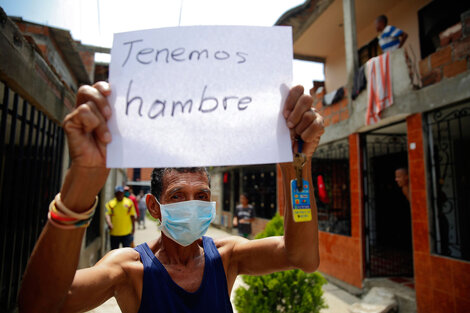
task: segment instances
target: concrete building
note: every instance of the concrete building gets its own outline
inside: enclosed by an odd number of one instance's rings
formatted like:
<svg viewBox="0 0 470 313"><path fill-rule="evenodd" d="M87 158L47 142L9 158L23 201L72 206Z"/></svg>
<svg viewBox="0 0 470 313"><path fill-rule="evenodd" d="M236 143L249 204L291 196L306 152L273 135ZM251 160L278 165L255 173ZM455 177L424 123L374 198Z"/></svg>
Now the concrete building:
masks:
<svg viewBox="0 0 470 313"><path fill-rule="evenodd" d="M470 168L468 162L470 155L470 6L469 2L416 0L411 1L333 0L311 0L285 13L276 24L293 26L294 52L296 58L324 62L325 82L316 82L310 91L316 100L315 107L325 116L326 132L313 160L313 175L318 183L316 190L319 210L321 271L350 289L363 290L374 277L392 277L392 281L405 283L413 296L415 290L418 312L470 312L470 234L468 226L470 221L470 199L467 192L470 187ZM353 94L355 74L368 69L360 68L371 58L381 54L373 21L381 14L387 15L389 23L408 33L408 38L403 48L391 52L389 75L392 87L393 104L382 111L378 122L368 125L366 119L369 102L369 89ZM399 168L409 169L409 202L395 183L395 170ZM334 96L337 101L329 101Z"/></svg>
<svg viewBox="0 0 470 313"><path fill-rule="evenodd" d="M0 312L11 312L15 310L17 293L26 264L42 228L46 222L49 203L60 190L62 180L70 161L68 155L66 140L61 124L66 114L72 110L75 104L75 95L80 85L94 83L96 75L106 72L106 65L95 65L94 60L94 52L105 52L105 49L83 45L73 40L69 31L24 21L20 18L8 17L4 11L0 8L0 161L0 199L2 211L0 243ZM80 263L80 267L87 267L94 264L103 254L105 249L104 210L104 203L113 196L114 186L125 181L125 171L114 169L100 195L99 209L86 233L83 243Z"/></svg>

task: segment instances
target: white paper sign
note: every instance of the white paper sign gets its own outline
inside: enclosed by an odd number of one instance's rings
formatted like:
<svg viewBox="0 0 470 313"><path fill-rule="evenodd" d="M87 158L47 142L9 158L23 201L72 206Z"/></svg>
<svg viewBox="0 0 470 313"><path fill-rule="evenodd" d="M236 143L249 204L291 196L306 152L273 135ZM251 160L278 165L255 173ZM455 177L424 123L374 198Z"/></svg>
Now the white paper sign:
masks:
<svg viewBox="0 0 470 313"><path fill-rule="evenodd" d="M215 166L271 163L292 161L289 132L282 114L282 108L292 80L292 39L290 27L199 26L147 30L115 34L112 50L109 81L112 89L112 94L109 99L113 112L109 125L113 139L107 149L107 167L114 168Z"/></svg>

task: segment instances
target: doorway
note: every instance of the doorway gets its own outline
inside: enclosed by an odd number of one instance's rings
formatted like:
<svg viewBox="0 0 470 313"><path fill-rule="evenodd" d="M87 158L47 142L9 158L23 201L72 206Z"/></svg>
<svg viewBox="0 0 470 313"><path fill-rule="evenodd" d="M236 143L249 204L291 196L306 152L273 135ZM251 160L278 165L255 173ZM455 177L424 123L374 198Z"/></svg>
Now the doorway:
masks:
<svg viewBox="0 0 470 313"><path fill-rule="evenodd" d="M364 161L363 168L365 221L366 273L368 277L387 277L396 276L413 277L413 271L411 217L410 203L395 181L395 171L401 168L408 169L406 123L399 123L373 131L362 136L362 142Z"/></svg>

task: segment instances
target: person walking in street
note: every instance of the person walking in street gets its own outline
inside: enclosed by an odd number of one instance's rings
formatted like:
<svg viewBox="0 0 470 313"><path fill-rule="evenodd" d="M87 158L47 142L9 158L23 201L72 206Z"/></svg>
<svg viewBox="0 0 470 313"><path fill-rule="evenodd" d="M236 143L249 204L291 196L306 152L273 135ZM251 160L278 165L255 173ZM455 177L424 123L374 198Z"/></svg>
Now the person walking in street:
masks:
<svg viewBox="0 0 470 313"><path fill-rule="evenodd" d="M141 228L146 229L145 222L147 209L146 202L146 198L143 190L140 190L140 192L138 196L137 197L138 202L139 218L139 229Z"/></svg>
<svg viewBox="0 0 470 313"><path fill-rule="evenodd" d="M139 214L137 198L133 191L132 187L128 186L125 186L124 189L124 193L125 197L129 198L133 202L135 210L136 210L136 218L138 222L140 215L141 214Z"/></svg>
<svg viewBox="0 0 470 313"><path fill-rule="evenodd" d="M251 225L254 220L255 215L253 206L249 202L247 194L242 194L240 197L240 204L236 208L235 215L233 219L233 225L238 228L239 235L248 238L251 236L252 230L252 225Z"/></svg>
<svg viewBox="0 0 470 313"><path fill-rule="evenodd" d="M313 98L305 94L302 86L292 87L284 103L283 114L291 134L291 153L298 152L298 136L304 141L302 150L306 158L305 166L300 167L307 187L303 190L311 200L311 219L295 222L293 213L295 202L289 188L296 178L294 162L279 163L286 202L284 219L285 235L254 240L233 236L215 240L204 235L215 216L215 202L211 201L211 186L209 174L205 168L178 168L156 169L152 172L151 193L146 196L146 203L150 214L161 222L161 235L137 247L112 250L92 267L77 270L83 237L98 201L96 196L103 187L110 171L106 167L106 146L111 140L107 123L112 113L107 97L112 93L108 83L100 82L92 86L83 86L78 90L76 109L65 117L64 126L70 153L71 164L66 174L61 191L50 205L51 213L30 257L19 294L19 312L83 312L93 309L114 295L123 313L172 312L233 312L229 297L237 275L261 275L296 268L308 272L316 271L319 265L317 212L311 173L311 158L324 132L323 119L312 107ZM126 215L126 207L121 205L122 210L113 209L115 217ZM130 203L122 198L111 203Z"/></svg>
<svg viewBox="0 0 470 313"><path fill-rule="evenodd" d="M124 196L124 188L121 186L115 186L115 196L113 199L106 203L106 214L105 216L110 232L111 249L118 249L121 244L124 247L131 247L133 240L135 225L136 214L133 202L128 198Z"/></svg>

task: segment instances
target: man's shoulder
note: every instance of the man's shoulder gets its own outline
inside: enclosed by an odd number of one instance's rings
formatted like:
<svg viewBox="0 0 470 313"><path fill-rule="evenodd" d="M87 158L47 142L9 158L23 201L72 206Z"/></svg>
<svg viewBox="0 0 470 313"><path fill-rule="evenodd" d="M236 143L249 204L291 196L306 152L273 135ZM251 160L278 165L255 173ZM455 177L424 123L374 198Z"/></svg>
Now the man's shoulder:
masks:
<svg viewBox="0 0 470 313"><path fill-rule="evenodd" d="M131 248L119 248L121 249L110 250L96 265L115 265L120 266L124 268L133 264L134 263L140 263L140 254L135 249Z"/></svg>
<svg viewBox="0 0 470 313"><path fill-rule="evenodd" d="M216 247L219 251L229 248L233 248L238 242L246 240L245 238L238 236L229 235L229 236L221 238L211 238L213 241Z"/></svg>
<svg viewBox="0 0 470 313"><path fill-rule="evenodd" d="M133 201L129 198L128 197L124 197L123 199L123 203L126 205L131 206L129 205L133 205Z"/></svg>
<svg viewBox="0 0 470 313"><path fill-rule="evenodd" d="M114 198L110 200L106 203L108 206L115 206L117 202L117 200L118 199Z"/></svg>

